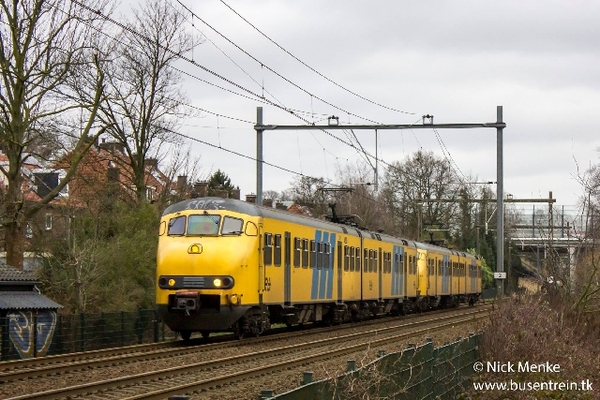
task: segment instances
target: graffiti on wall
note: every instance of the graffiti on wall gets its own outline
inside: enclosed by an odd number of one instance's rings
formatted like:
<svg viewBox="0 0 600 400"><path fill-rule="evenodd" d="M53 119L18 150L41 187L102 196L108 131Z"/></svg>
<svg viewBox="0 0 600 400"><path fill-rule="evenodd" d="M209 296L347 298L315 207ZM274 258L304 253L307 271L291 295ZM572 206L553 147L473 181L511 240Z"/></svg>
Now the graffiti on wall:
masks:
<svg viewBox="0 0 600 400"><path fill-rule="evenodd" d="M44 356L48 350L52 341L56 325L57 317L56 312L52 310L39 310L37 311L12 311L7 314L9 329L9 337L14 347L19 354L21 358L30 358L36 356Z"/></svg>

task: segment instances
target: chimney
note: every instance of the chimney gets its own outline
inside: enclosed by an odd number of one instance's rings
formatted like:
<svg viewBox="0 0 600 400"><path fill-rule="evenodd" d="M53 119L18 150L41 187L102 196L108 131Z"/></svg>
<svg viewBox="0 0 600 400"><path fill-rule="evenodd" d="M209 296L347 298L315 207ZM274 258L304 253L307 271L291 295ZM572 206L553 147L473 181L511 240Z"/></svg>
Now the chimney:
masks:
<svg viewBox="0 0 600 400"><path fill-rule="evenodd" d="M280 202L277 202L276 205L276 209L281 210L287 211L287 206L284 206L286 205Z"/></svg>
<svg viewBox="0 0 600 400"><path fill-rule="evenodd" d="M273 206L273 200L271 199L264 199L263 201L263 205L264 207L268 207L272 208Z"/></svg>
<svg viewBox="0 0 600 400"><path fill-rule="evenodd" d="M194 193L192 193L192 197L207 197L208 183L207 181L199 181L201 182L196 182L194 185Z"/></svg>
<svg viewBox="0 0 600 400"><path fill-rule="evenodd" d="M187 176L183 175L181 175L177 177L177 190L180 194L184 194L186 190L187 184Z"/></svg>
<svg viewBox="0 0 600 400"><path fill-rule="evenodd" d="M247 194L246 197L246 202L251 203L256 203L256 195L254 194Z"/></svg>
<svg viewBox="0 0 600 400"><path fill-rule="evenodd" d="M231 194L231 198L235 199L240 200L240 190L238 186L237 188L232 190Z"/></svg>
<svg viewBox="0 0 600 400"><path fill-rule="evenodd" d="M144 160L146 161L145 162L146 166L150 168L151 169L157 169L157 164L158 160L155 158L148 158Z"/></svg>
<svg viewBox="0 0 600 400"><path fill-rule="evenodd" d="M99 146L100 148L108 151L112 154L114 154L116 150L117 151L124 154L125 152L125 147L121 143L115 142L107 142L103 139Z"/></svg>
<svg viewBox="0 0 600 400"><path fill-rule="evenodd" d="M120 178L120 172L119 168L113 167L109 167L107 171L107 176L109 184L110 183L119 182Z"/></svg>

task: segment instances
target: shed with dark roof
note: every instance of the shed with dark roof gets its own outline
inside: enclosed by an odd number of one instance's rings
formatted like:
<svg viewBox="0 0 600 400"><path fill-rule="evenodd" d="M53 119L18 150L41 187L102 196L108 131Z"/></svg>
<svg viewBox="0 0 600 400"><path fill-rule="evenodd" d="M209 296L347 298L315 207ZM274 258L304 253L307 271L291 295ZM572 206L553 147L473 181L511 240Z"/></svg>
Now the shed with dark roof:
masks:
<svg viewBox="0 0 600 400"><path fill-rule="evenodd" d="M19 270L0 261L0 360L9 359L16 355L21 358L26 358L44 355L51 344L57 320L56 311L63 306L42 295L36 285L38 282L34 273Z"/></svg>

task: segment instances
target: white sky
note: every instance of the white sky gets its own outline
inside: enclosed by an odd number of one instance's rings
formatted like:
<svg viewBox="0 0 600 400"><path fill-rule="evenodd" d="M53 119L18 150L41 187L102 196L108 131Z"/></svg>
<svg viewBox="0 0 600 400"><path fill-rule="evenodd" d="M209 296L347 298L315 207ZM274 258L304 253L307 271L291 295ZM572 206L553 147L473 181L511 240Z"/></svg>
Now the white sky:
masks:
<svg viewBox="0 0 600 400"><path fill-rule="evenodd" d="M536 0L482 1L372 1L338 0L323 1L225 0L236 11L289 52L338 84L375 102L410 113L399 113L371 104L343 90L314 73L258 33L218 0L179 0L204 21L261 62L306 91L294 87L240 51L195 17L191 28L200 32L208 39L191 54L196 63L253 92L261 94L286 108L305 111L307 120L322 124L327 115L338 115L341 123L372 123L344 111L381 123L418 123L424 114L433 114L435 123L496 122L496 105L504 106L504 189L516 198L546 198L551 190L558 204L573 205L584 192L575 178L578 166L581 173L598 161L600 109L600 1L540 1ZM191 104L221 116L208 113L183 121L182 133L255 158L256 150L254 125L257 105L264 108L264 123L294 125L304 123L288 113L255 98L247 99L199 81L205 80L240 94L244 91L190 63L182 62L179 67L199 79L186 78L185 89ZM362 159L352 148L319 131L265 131L264 161L291 170L336 182L336 169ZM496 181L496 129L472 129L468 130L437 130L462 174L476 176L478 181ZM401 161L420 148L445 157L433 130L419 130L379 131L378 156L386 162ZM203 171L223 170L242 191L242 196L256 190L256 162L201 144L193 144L194 152L201 155ZM263 190L283 190L289 188L294 175L265 165ZM374 131L354 131L368 153L375 155ZM329 132L349 142L348 136L338 130Z"/></svg>

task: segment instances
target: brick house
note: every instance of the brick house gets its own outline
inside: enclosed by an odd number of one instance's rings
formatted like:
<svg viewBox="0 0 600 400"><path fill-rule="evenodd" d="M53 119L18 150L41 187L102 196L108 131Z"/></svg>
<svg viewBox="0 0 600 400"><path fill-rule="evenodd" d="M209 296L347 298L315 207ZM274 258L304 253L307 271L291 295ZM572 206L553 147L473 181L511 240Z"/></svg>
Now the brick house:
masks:
<svg viewBox="0 0 600 400"><path fill-rule="evenodd" d="M26 231L24 270L34 270L37 265L34 256L27 250L44 248L43 242L67 237L71 219L82 210L101 210L119 198L125 201L134 201L136 197L134 185L131 178L132 174L123 146L117 143L101 141L103 142L92 146L81 161L75 174L59 195L27 222ZM36 202L57 186L59 182L66 174L69 156L67 155L59 163L49 166L37 161L34 157L28 157L28 162L23 165L23 192L25 201ZM177 192L177 184L159 169L155 159L146 159L146 199L151 202L168 199ZM6 259L5 250L5 238L0 226L0 261ZM7 181L3 174L0 174L0 190L5 189ZM8 159L0 150L0 165L8 165ZM184 186L182 190L187 193L188 187Z"/></svg>

